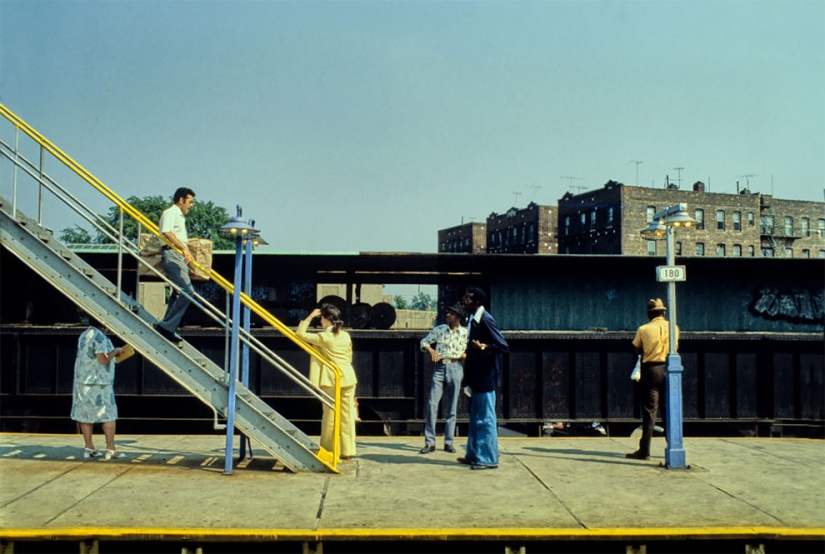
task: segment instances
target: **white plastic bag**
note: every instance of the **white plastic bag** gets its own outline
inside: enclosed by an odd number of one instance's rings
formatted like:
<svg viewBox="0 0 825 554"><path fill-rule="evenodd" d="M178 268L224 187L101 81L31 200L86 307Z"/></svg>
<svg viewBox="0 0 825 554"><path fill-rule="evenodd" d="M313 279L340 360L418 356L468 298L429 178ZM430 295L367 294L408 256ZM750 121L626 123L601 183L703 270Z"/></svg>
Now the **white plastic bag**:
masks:
<svg viewBox="0 0 825 554"><path fill-rule="evenodd" d="M640 375L641 355L637 356L637 361L633 370L632 369L631 377L630 375L631 380L638 382L640 379L641 373Z"/></svg>

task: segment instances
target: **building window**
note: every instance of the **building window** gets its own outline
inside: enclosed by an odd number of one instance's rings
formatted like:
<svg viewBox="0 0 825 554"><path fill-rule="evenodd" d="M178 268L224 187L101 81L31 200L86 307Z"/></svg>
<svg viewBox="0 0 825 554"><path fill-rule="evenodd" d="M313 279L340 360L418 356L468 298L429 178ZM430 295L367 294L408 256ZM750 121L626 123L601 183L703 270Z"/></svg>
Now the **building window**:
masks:
<svg viewBox="0 0 825 554"><path fill-rule="evenodd" d="M748 221L748 225L749 227L753 227L755 223L754 214L753 212L748 212L747 217Z"/></svg>
<svg viewBox="0 0 825 554"><path fill-rule="evenodd" d="M749 245L748 248L748 256L751 257L755 257L755 248L753 245Z"/></svg>
<svg viewBox="0 0 825 554"><path fill-rule="evenodd" d="M802 252L802 257L808 259L806 258L810 258L810 250L808 249L803 249Z"/></svg>
<svg viewBox="0 0 825 554"><path fill-rule="evenodd" d="M656 255L656 241L651 240L647 240L647 251L648 255Z"/></svg>
<svg viewBox="0 0 825 554"><path fill-rule="evenodd" d="M766 235L774 235L774 215L763 215L760 219L760 226L761 234Z"/></svg>
<svg viewBox="0 0 825 554"><path fill-rule="evenodd" d="M694 214L694 218L696 221L696 229L704 229L704 209L696 209Z"/></svg>
<svg viewBox="0 0 825 554"><path fill-rule="evenodd" d="M565 235L570 235L570 218L571 217L567 216L565 218Z"/></svg>
<svg viewBox="0 0 825 554"><path fill-rule="evenodd" d="M801 218L801 235L804 237L809 237L810 235L810 220L808 217L805 217Z"/></svg>
<svg viewBox="0 0 825 554"><path fill-rule="evenodd" d="M716 251L716 256L719 257L724 257L726 252L726 249L724 244L717 244Z"/></svg>
<svg viewBox="0 0 825 554"><path fill-rule="evenodd" d="M590 230L595 230L596 226L596 212L594 209L590 214Z"/></svg>
<svg viewBox="0 0 825 554"><path fill-rule="evenodd" d="M696 255L699 256L704 256L705 252L704 243L698 242L696 244Z"/></svg>
<svg viewBox="0 0 825 554"><path fill-rule="evenodd" d="M818 234L820 238L825 238L825 219L818 219Z"/></svg>
<svg viewBox="0 0 825 554"><path fill-rule="evenodd" d="M646 209L646 222L650 223L651 222L652 222L656 211L655 206L648 206Z"/></svg>
<svg viewBox="0 0 825 554"><path fill-rule="evenodd" d="M774 249L770 247L762 247L762 256L765 257L774 257Z"/></svg>
<svg viewBox="0 0 825 554"><path fill-rule="evenodd" d="M680 242L676 242L675 245L675 255L677 256L681 256L682 254L682 243Z"/></svg>
<svg viewBox="0 0 825 554"><path fill-rule="evenodd" d="M742 230L741 221L741 212L737 211L733 212L732 216L733 226L733 230L738 232Z"/></svg>
<svg viewBox="0 0 825 554"><path fill-rule="evenodd" d="M612 226L614 217L614 210L613 206L608 208L607 225L608 227Z"/></svg>
<svg viewBox="0 0 825 554"><path fill-rule="evenodd" d="M825 258L825 250L819 250L819 258Z"/></svg>
<svg viewBox="0 0 825 554"><path fill-rule="evenodd" d="M793 218L789 216L785 216L784 221L784 232L787 237L793 236Z"/></svg>
<svg viewBox="0 0 825 554"><path fill-rule="evenodd" d="M722 210L717 210L716 212L717 230L725 230L725 212Z"/></svg>
<svg viewBox="0 0 825 554"><path fill-rule="evenodd" d="M535 231L536 231L535 223L530 222L528 230L528 242L535 242L536 240L536 235Z"/></svg>
<svg viewBox="0 0 825 554"><path fill-rule="evenodd" d="M581 227L583 231L586 225L586 215L585 213L581 213Z"/></svg>
<svg viewBox="0 0 825 554"><path fill-rule="evenodd" d="M793 252L792 248L786 247L784 250L784 254L786 258L793 258Z"/></svg>
<svg viewBox="0 0 825 554"><path fill-rule="evenodd" d="M741 257L742 255L742 246L737 244L733 245L733 256L737 257Z"/></svg>

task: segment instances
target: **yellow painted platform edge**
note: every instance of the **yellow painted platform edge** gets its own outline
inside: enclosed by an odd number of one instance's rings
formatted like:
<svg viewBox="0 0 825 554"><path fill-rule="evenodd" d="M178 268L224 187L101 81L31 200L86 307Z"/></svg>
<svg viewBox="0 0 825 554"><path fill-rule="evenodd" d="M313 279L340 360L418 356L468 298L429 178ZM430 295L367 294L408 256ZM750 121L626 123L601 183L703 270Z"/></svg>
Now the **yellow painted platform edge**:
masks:
<svg viewBox="0 0 825 554"><path fill-rule="evenodd" d="M531 540L555 539L560 540L613 540L651 538L670 540L681 539L730 539L755 538L785 540L825 540L825 528L751 527L680 527L646 528L547 529L535 528L477 528L469 529L447 528L420 529L414 528L359 529L333 528L322 530L255 528L244 529L240 528L217 529L213 528L128 528L106 527L72 527L48 529L39 528L23 529L0 529L0 541L96 539L111 540L197 540L214 541L232 539L247 542L259 542L283 540L309 541L336 540L494 540L510 539Z"/></svg>

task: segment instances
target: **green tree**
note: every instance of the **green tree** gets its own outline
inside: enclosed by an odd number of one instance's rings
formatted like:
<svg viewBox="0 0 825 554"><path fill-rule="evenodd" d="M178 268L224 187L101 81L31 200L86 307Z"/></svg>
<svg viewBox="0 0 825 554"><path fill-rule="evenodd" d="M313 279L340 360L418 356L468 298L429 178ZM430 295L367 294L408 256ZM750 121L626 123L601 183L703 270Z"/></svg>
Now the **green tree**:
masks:
<svg viewBox="0 0 825 554"><path fill-rule="evenodd" d="M422 292L418 292L412 299L410 303L410 309L424 311L430 310L434 308L435 302L432 297L428 294Z"/></svg>
<svg viewBox="0 0 825 554"><path fill-rule="evenodd" d="M393 304L396 309L409 309L409 305L404 297L399 295L393 296Z"/></svg>
<svg viewBox="0 0 825 554"><path fill-rule="evenodd" d="M187 230L190 236L209 239L213 241L213 250L233 250L235 246L233 239L222 236L218 230L229 221L230 217L225 207L215 205L212 201L202 202L196 200L192 208L186 217ZM142 197L132 196L126 200L129 204L149 219L157 224L163 211L172 204L172 197L167 200L159 195ZM108 237L98 230L93 238L89 232L76 225L74 227L63 229L60 235L60 240L65 243L108 243L112 242ZM137 244L138 240L137 232L138 222L124 213L124 236ZM106 214L101 217L116 229L119 229L120 211L117 206L111 206Z"/></svg>
<svg viewBox="0 0 825 554"><path fill-rule="evenodd" d="M76 223L73 227L65 228L60 232L59 240L65 244L87 244L92 243L92 238L88 230L79 226Z"/></svg>

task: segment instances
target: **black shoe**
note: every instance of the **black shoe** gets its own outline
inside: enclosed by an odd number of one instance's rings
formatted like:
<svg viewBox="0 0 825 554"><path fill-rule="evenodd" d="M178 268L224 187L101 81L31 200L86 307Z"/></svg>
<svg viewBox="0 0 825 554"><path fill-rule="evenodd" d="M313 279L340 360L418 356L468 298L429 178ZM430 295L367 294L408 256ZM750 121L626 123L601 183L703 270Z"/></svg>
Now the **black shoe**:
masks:
<svg viewBox="0 0 825 554"><path fill-rule="evenodd" d="M498 465L488 465L478 464L474 464L470 466L472 470L480 470L497 469Z"/></svg>
<svg viewBox="0 0 825 554"><path fill-rule="evenodd" d="M451 445L446 445L445 443L444 449L446 452L451 453L455 453L456 451L456 449Z"/></svg>
<svg viewBox="0 0 825 554"><path fill-rule="evenodd" d="M650 459L650 457L651 456L642 454L641 452L637 450L637 451L630 453L626 454L625 457L629 459L633 459L642 460L646 461Z"/></svg>
<svg viewBox="0 0 825 554"><path fill-rule="evenodd" d="M167 340L174 343L178 343L183 342L183 338L176 333L171 332L167 330L158 324L153 324L153 329L157 332Z"/></svg>
<svg viewBox="0 0 825 554"><path fill-rule="evenodd" d="M425 447L420 450L418 454L427 454L431 453L435 451L435 445L425 445Z"/></svg>
<svg viewBox="0 0 825 554"><path fill-rule="evenodd" d="M460 457L458 458L457 459L458 463L465 465L474 465L475 463L464 457Z"/></svg>

